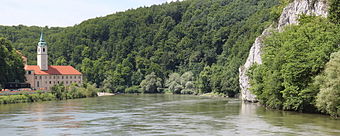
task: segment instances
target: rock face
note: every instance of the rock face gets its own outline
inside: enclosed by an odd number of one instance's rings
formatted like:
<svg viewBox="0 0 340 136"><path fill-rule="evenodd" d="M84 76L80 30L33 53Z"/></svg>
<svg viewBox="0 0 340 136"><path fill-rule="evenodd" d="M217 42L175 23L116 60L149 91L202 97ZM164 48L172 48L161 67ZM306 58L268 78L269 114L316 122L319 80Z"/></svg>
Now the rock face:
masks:
<svg viewBox="0 0 340 136"><path fill-rule="evenodd" d="M257 37L255 41L250 50L249 55L247 59L245 64L239 68L239 79L241 91L241 97L243 101L257 102L256 97L256 96L251 93L249 89L251 87L249 81L249 77L247 76L247 72L251 66L257 63L258 64L262 64L261 51L262 47L264 46L263 41L264 38L269 35L271 31L283 31L283 28L288 25L294 24L298 24L298 21L299 15L305 14L308 15L313 15L327 17L328 13L328 8L326 0L319 0L315 2L312 2L312 0L295 0L295 1L291 3L285 8L284 9L279 19L278 23L277 28L270 27L265 30L264 31L261 36Z"/></svg>
<svg viewBox="0 0 340 136"><path fill-rule="evenodd" d="M247 59L245 64L239 68L239 79L241 91L241 94L242 100L253 102L257 102L256 97L256 96L251 93L249 89L250 88L249 77L247 76L247 72L252 65L257 64L262 64L261 52L261 48L264 46L263 41L263 40L266 36L270 35L270 32L275 28L269 27L263 32L261 36L257 37L254 44L252 46L250 50L249 55Z"/></svg>
<svg viewBox="0 0 340 136"><path fill-rule="evenodd" d="M284 26L291 24L298 24L298 21L299 15L305 14L308 15L313 15L327 17L328 13L328 8L326 0L319 0L313 3L310 1L314 1L312 0L296 0L292 3L291 3L285 8L284 9L279 19L278 26L277 30L282 31Z"/></svg>

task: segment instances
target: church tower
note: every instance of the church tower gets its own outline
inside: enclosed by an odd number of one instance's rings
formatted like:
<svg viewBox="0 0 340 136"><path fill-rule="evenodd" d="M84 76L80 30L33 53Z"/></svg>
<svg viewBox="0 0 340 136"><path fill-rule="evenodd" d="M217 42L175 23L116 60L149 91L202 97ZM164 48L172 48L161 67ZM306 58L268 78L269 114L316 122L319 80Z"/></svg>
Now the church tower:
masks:
<svg viewBox="0 0 340 136"><path fill-rule="evenodd" d="M41 33L40 40L38 44L37 51L37 63L40 68L40 70L45 71L49 70L48 69L48 57L47 48L47 44L44 40L43 35L43 33Z"/></svg>

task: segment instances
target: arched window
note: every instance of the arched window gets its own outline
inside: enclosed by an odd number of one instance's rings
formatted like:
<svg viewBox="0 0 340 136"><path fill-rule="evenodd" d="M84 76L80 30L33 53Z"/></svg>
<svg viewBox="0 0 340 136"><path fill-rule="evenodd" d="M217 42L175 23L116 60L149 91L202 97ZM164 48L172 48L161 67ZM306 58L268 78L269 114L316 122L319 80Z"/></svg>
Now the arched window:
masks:
<svg viewBox="0 0 340 136"><path fill-rule="evenodd" d="M43 52L45 52L45 48L43 48Z"/></svg>

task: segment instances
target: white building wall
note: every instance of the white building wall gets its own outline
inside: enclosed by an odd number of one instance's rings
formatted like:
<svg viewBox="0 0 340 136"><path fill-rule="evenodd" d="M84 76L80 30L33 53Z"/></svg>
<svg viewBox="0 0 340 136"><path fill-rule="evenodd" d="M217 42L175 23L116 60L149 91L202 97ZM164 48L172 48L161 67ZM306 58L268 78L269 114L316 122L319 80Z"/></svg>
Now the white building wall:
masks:
<svg viewBox="0 0 340 136"><path fill-rule="evenodd" d="M50 90L51 87L58 84L63 84L66 86L70 85L74 83L80 85L83 83L82 80L83 79L82 75L28 75L26 72L27 83L30 83L32 88L44 90Z"/></svg>

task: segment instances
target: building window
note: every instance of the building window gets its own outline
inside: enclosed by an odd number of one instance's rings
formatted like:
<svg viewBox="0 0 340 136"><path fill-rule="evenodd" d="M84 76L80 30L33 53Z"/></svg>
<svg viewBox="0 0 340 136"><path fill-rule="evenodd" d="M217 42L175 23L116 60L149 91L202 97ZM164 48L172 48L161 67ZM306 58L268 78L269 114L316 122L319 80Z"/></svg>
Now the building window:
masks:
<svg viewBox="0 0 340 136"><path fill-rule="evenodd" d="M59 84L61 82L58 81L57 83Z"/></svg>
<svg viewBox="0 0 340 136"><path fill-rule="evenodd" d="M37 83L37 87L40 87L39 82L38 80Z"/></svg>
<svg viewBox="0 0 340 136"><path fill-rule="evenodd" d="M39 79L42 79L42 76L39 76Z"/></svg>
<svg viewBox="0 0 340 136"><path fill-rule="evenodd" d="M43 48L43 52L45 52L45 48Z"/></svg>
<svg viewBox="0 0 340 136"><path fill-rule="evenodd" d="M35 76L35 79L37 79L37 76Z"/></svg>
<svg viewBox="0 0 340 136"><path fill-rule="evenodd" d="M68 81L66 81L66 84L68 84Z"/></svg>
<svg viewBox="0 0 340 136"><path fill-rule="evenodd" d="M50 82L49 80L49 84L52 84L51 80Z"/></svg>
<svg viewBox="0 0 340 136"><path fill-rule="evenodd" d="M62 79L64 79L64 76L62 76Z"/></svg>
<svg viewBox="0 0 340 136"><path fill-rule="evenodd" d="M49 79L51 79L51 76L49 76Z"/></svg>
<svg viewBox="0 0 340 136"><path fill-rule="evenodd" d="M66 79L68 79L68 76L66 76Z"/></svg>
<svg viewBox="0 0 340 136"><path fill-rule="evenodd" d="M70 76L70 79L72 79L72 76Z"/></svg>

